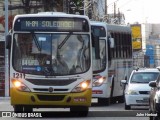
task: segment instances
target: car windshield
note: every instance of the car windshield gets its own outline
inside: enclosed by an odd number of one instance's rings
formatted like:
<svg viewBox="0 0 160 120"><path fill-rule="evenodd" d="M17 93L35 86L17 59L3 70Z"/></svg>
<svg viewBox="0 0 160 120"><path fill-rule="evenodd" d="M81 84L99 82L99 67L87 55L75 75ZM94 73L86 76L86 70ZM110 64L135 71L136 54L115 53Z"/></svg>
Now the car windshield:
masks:
<svg viewBox="0 0 160 120"><path fill-rule="evenodd" d="M132 76L131 81L130 79L130 83L149 83L151 81L155 81L158 77L159 73L157 72L137 72L139 73L134 73Z"/></svg>
<svg viewBox="0 0 160 120"><path fill-rule="evenodd" d="M80 34L66 33L60 34L56 33L52 34L48 33L16 33L18 34L14 34L13 53L13 68L17 71L29 74L44 75L61 75L76 74L84 72L88 70L90 66L90 60L89 39L89 35L84 34Z"/></svg>

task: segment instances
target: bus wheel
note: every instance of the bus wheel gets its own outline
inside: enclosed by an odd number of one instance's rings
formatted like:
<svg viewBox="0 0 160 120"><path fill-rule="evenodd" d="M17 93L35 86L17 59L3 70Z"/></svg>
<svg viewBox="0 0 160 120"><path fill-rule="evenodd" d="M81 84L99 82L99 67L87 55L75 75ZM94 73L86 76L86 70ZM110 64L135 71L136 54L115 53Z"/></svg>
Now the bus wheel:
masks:
<svg viewBox="0 0 160 120"><path fill-rule="evenodd" d="M33 108L29 106L24 106L24 112L27 113L32 113L33 112Z"/></svg>
<svg viewBox="0 0 160 120"><path fill-rule="evenodd" d="M88 115L89 107L83 106L80 106L76 107L70 107L70 112L75 116L86 117Z"/></svg>
<svg viewBox="0 0 160 120"><path fill-rule="evenodd" d="M110 98L98 98L98 103L101 105L108 105L106 106L110 105Z"/></svg>
<svg viewBox="0 0 160 120"><path fill-rule="evenodd" d="M126 102L125 104L125 110L130 110L131 108L131 106L130 105L126 105Z"/></svg>
<svg viewBox="0 0 160 120"><path fill-rule="evenodd" d="M119 97L118 100L119 103L124 103L125 101L125 96L123 95Z"/></svg>
<svg viewBox="0 0 160 120"><path fill-rule="evenodd" d="M17 113L23 113L23 106L19 105L15 105L14 108L14 112Z"/></svg>

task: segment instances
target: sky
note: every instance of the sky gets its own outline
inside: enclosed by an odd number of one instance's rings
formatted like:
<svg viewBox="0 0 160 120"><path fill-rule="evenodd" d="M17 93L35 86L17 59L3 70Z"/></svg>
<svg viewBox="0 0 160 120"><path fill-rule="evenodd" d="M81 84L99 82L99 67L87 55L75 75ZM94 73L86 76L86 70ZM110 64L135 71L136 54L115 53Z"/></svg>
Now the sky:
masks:
<svg viewBox="0 0 160 120"><path fill-rule="evenodd" d="M116 2L116 6L117 10L119 7L120 12L123 12L125 16L125 22L128 23L136 23L134 22L143 23L160 23L160 13L159 15L160 7L160 0L107 0L108 9L108 13L113 13L114 7L113 8L113 3Z"/></svg>

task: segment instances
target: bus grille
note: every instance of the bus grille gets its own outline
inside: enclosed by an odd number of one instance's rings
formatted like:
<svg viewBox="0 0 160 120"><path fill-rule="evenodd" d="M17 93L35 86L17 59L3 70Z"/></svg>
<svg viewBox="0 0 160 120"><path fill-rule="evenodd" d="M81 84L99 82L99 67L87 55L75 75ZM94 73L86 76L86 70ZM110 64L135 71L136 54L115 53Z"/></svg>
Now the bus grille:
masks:
<svg viewBox="0 0 160 120"><path fill-rule="evenodd" d="M34 91L39 92L48 92L49 90L49 88L34 88L33 87ZM68 89L54 89L54 91L68 91Z"/></svg>
<svg viewBox="0 0 160 120"><path fill-rule="evenodd" d="M70 84L76 81L78 79L69 79L65 80L59 79L54 79L50 80L46 79L26 79L27 81L35 85L39 85L50 86L65 86Z"/></svg>
<svg viewBox="0 0 160 120"><path fill-rule="evenodd" d="M64 99L65 95L37 95L38 99L42 101L62 101Z"/></svg>

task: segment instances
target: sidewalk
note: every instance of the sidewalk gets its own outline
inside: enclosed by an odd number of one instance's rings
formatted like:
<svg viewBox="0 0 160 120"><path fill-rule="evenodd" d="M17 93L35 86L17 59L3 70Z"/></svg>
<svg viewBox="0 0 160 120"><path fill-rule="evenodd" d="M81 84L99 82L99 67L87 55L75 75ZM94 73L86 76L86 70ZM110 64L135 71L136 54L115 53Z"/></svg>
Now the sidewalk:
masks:
<svg viewBox="0 0 160 120"><path fill-rule="evenodd" d="M0 100L10 100L10 97L0 97Z"/></svg>
<svg viewBox="0 0 160 120"><path fill-rule="evenodd" d="M13 106L11 106L10 101L10 97L0 97L0 111L13 111Z"/></svg>

